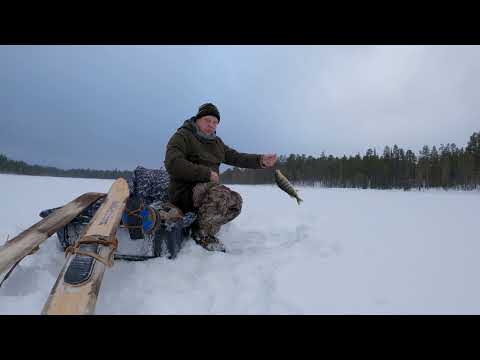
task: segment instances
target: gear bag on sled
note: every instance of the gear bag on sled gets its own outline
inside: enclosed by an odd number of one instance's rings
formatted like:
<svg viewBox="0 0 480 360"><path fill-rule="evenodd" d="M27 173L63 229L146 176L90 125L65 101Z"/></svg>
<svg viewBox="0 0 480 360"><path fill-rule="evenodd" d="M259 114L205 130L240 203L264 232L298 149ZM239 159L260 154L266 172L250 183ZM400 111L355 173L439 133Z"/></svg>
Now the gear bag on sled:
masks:
<svg viewBox="0 0 480 360"><path fill-rule="evenodd" d="M197 217L192 211L185 214L168 202L168 194L169 176L165 169L149 169L139 166L133 172L133 176L127 179L130 195L117 232L118 246L114 259L133 260L145 260L157 257L167 257L171 259L175 258L190 234L190 227ZM104 196L92 204L69 223L57 232L59 246L63 251L79 239L84 229L104 201ZM43 219L58 208L43 210L40 215Z"/></svg>

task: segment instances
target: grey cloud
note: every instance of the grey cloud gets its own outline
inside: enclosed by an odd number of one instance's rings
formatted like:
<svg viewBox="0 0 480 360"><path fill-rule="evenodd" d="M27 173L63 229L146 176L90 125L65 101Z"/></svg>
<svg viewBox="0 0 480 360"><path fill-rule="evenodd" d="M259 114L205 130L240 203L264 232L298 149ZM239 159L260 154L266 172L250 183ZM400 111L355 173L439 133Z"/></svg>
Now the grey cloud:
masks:
<svg viewBox="0 0 480 360"><path fill-rule="evenodd" d="M77 167L130 169L139 164L150 167L162 166L166 142L183 120L192 115L201 103L211 101L219 106L222 116L218 134L226 143L243 152L263 152L319 154L323 151L337 155L363 153L369 147L376 147L378 151L394 143L417 152L425 144L431 145L450 142L463 146L472 132L479 130L476 100L480 78L480 46L0 46L0 151L12 157L30 162L68 168Z"/></svg>

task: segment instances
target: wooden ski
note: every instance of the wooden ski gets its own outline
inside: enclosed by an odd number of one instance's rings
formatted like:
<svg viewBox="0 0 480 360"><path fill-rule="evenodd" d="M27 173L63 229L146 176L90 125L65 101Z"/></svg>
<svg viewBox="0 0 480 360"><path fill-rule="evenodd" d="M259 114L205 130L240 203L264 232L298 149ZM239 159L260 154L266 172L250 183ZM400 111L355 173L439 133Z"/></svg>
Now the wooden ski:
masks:
<svg viewBox="0 0 480 360"><path fill-rule="evenodd" d="M67 258L56 282L42 310L42 315L89 315L94 314L97 299L105 269L113 265L114 253L117 247L116 233L129 195L128 184L122 177L114 182L108 193L106 198L89 223L78 241L66 250Z"/></svg>
<svg viewBox="0 0 480 360"><path fill-rule="evenodd" d="M15 237L8 241L0 247L0 275L10 267L14 267L25 257L37 251L40 244L71 221L90 205L106 194L92 192L83 194L52 213ZM6 275L8 276L11 271Z"/></svg>

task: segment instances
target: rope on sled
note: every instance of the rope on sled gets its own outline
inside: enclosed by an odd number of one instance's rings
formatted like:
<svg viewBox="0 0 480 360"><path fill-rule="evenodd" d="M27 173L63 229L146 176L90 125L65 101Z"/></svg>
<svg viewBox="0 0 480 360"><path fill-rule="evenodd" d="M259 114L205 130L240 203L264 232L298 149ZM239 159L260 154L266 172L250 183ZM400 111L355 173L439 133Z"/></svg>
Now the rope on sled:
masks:
<svg viewBox="0 0 480 360"><path fill-rule="evenodd" d="M138 209L132 210L130 210L126 209L127 215L136 217L142 220L141 216L137 214L143 209L144 205L143 202L140 202ZM140 225L134 225L120 224L120 227L129 229L142 228L142 224L140 221Z"/></svg>
<svg viewBox="0 0 480 360"><path fill-rule="evenodd" d="M120 224L121 229L122 228L131 229L143 229L143 217L137 214L142 211L146 208L144 205L143 200L140 204L139 208L134 210L128 210L127 208L126 212L128 217L135 217L140 220L140 224L136 225ZM157 222L157 215L155 211L149 207L147 209L148 212L154 225L152 229L156 226Z"/></svg>

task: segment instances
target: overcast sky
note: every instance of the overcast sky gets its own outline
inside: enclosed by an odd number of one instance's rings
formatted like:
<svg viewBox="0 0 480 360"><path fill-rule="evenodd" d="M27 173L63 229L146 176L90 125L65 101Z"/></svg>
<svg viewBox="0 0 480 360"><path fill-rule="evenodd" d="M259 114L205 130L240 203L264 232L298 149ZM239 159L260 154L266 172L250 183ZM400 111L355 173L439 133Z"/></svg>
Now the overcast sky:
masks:
<svg viewBox="0 0 480 360"><path fill-rule="evenodd" d="M205 102L213 102L218 106L222 118L216 134L237 151L252 153L303 154L317 156L323 151L336 156L362 154L370 147L382 152L385 145L395 144L418 153L422 146L455 143L460 147L465 146L471 133L480 131L479 97L480 91L480 46L0 46L0 152L16 160L63 168L132 169L139 165L154 168L163 166L166 143L175 130Z"/></svg>

